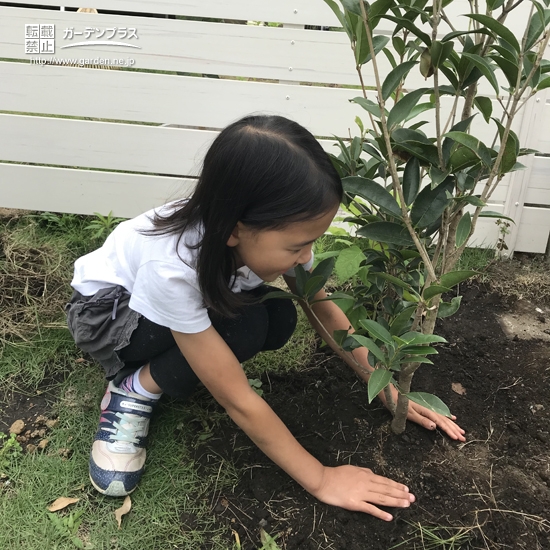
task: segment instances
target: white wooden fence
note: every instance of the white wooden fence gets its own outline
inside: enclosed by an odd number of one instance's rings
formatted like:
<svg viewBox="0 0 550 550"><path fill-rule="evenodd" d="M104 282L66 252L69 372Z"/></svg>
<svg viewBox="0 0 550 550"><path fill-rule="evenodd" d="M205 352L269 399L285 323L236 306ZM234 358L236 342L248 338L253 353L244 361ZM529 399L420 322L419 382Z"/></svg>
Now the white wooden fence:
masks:
<svg viewBox="0 0 550 550"><path fill-rule="evenodd" d="M356 132L355 116L365 116L361 108L347 101L360 93L348 87L359 83L346 33L305 28L338 26L337 19L322 0L162 0L94 0L93 7L102 13L77 13L75 0L69 7L58 8L59 0L43 0L40 8L22 0L17 7L0 4L0 206L5 207L89 214L97 212L129 217L191 191L205 151L219 130L244 114L259 112L284 115L296 120L315 134L327 150L335 151L331 135L347 136ZM508 176L491 200L490 209L503 212L517 220L507 242L511 251L545 252L550 231L550 158L543 156L523 157L528 170ZM526 107L514 126L525 146L550 154L550 94L540 93ZM55 38L42 37L43 48L56 47L53 53L26 54L26 34L34 29L25 25L55 26ZM494 245L499 235L493 220L482 220L475 235L477 244ZM55 65L53 59L104 65L115 58L131 66L115 70ZM475 133L490 144L495 130L477 116ZM509 19L506 25L519 35L524 27L526 11ZM467 6L467 1L450 5L450 18L458 23ZM246 25L247 21L278 22L283 27ZM375 84L370 65L362 74L367 85ZM418 74L414 74L414 87L430 85ZM385 72L391 68L382 54L378 58ZM494 90L487 88L483 93L495 100ZM35 64L36 59L49 60L47 65ZM500 112L500 105L494 100L494 114ZM442 35L450 30L442 26Z"/></svg>

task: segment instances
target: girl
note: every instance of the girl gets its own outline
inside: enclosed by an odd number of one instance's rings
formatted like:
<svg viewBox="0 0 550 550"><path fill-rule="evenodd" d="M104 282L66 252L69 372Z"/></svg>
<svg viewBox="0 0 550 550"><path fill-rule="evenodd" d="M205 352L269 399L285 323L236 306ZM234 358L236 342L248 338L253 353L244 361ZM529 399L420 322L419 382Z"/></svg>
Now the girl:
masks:
<svg viewBox="0 0 550 550"><path fill-rule="evenodd" d="M376 506L407 507L416 499L405 486L356 466L325 467L303 448L262 398L251 389L240 363L261 351L282 348L296 327L296 310L291 301L282 299L259 300L270 288L262 283L274 281L282 274L291 290L295 290L294 267L301 263L308 270L313 262L312 243L327 230L339 206L343 193L340 178L320 145L309 132L296 123L278 116L251 116L235 122L221 132L207 153L196 190L190 199L172 203L120 224L101 248L77 260L72 285L76 292L67 307L69 327L77 344L102 364L110 381L101 405L101 415L89 462L91 482L98 491L110 496L123 496L134 490L144 470L148 427L155 405L162 393L186 399L200 380L236 423L274 461L310 493L325 503L365 512L388 521L393 517ZM454 439L464 440L463 431L451 420L411 403L408 418L432 430L438 426ZM321 335L350 327L346 317L335 304L327 300L313 306L322 326L309 319ZM354 350L355 359L371 372L365 348ZM353 367L350 355L335 350ZM315 298L327 296L321 290Z"/></svg>

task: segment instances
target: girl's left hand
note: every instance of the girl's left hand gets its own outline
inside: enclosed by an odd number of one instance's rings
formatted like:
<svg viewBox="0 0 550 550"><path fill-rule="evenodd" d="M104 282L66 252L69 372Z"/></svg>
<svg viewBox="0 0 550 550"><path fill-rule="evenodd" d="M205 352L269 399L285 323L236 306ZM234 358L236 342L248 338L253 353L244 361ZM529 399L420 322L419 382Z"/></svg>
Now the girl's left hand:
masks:
<svg viewBox="0 0 550 550"><path fill-rule="evenodd" d="M462 428L455 423L456 415L449 418L411 401L409 401L409 406L407 419L420 425L429 430L434 430L438 428L444 432L452 439L462 441L467 441L464 436L465 432ZM392 386L392 394L395 402L397 402L398 396L398 391ZM386 405L385 394L382 392L378 395L382 402Z"/></svg>
<svg viewBox="0 0 550 550"><path fill-rule="evenodd" d="M445 432L451 439L462 441L466 441L464 434L466 432L455 423L456 417L454 415L450 418L434 412L416 403L409 401L409 406L407 418L409 420L417 423L427 429L432 430L438 428Z"/></svg>

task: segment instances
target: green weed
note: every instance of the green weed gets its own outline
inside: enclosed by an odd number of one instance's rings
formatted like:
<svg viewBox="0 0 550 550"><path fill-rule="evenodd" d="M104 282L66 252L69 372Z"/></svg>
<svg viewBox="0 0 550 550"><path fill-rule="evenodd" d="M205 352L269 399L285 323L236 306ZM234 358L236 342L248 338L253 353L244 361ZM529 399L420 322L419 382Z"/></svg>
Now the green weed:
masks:
<svg viewBox="0 0 550 550"><path fill-rule="evenodd" d="M97 241L104 241L119 223L125 220L121 218L114 217L112 211L106 216L104 216L96 212L94 213L95 217L85 228L85 230L91 232L92 238Z"/></svg>
<svg viewBox="0 0 550 550"><path fill-rule="evenodd" d="M16 434L13 433L8 436L4 433L0 431L0 473L4 473L22 454L22 449L20 444L16 438Z"/></svg>

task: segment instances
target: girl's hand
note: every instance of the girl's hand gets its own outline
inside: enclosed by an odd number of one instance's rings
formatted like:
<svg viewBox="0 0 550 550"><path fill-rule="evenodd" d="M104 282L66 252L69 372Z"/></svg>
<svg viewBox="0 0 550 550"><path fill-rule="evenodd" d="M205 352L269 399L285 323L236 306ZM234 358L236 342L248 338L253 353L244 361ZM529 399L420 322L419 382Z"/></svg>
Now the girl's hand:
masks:
<svg viewBox="0 0 550 550"><path fill-rule="evenodd" d="M444 431L451 439L462 441L466 441L464 434L466 434L464 430L453 421L457 419L455 415L450 418L434 412L416 403L409 401L409 405L407 419L416 423L430 430L435 430L437 427Z"/></svg>
<svg viewBox="0 0 550 550"><path fill-rule="evenodd" d="M438 428L445 432L451 439L462 441L466 441L464 436L465 432L462 428L455 423L456 416L452 416L452 419L432 411L416 403L409 401L409 405L407 419L420 425L429 430L434 430ZM394 402L397 404L398 392L392 385L391 389ZM384 392L380 392L379 397L386 407L386 401Z"/></svg>
<svg viewBox="0 0 550 550"><path fill-rule="evenodd" d="M374 474L370 469L347 465L336 467L324 467L322 483L318 490L312 491L313 495L321 501L331 505L338 506L349 510L365 512L385 521L391 521L393 516L377 507L376 505L405 508L415 501L414 495L410 494L406 486L381 476Z"/></svg>

